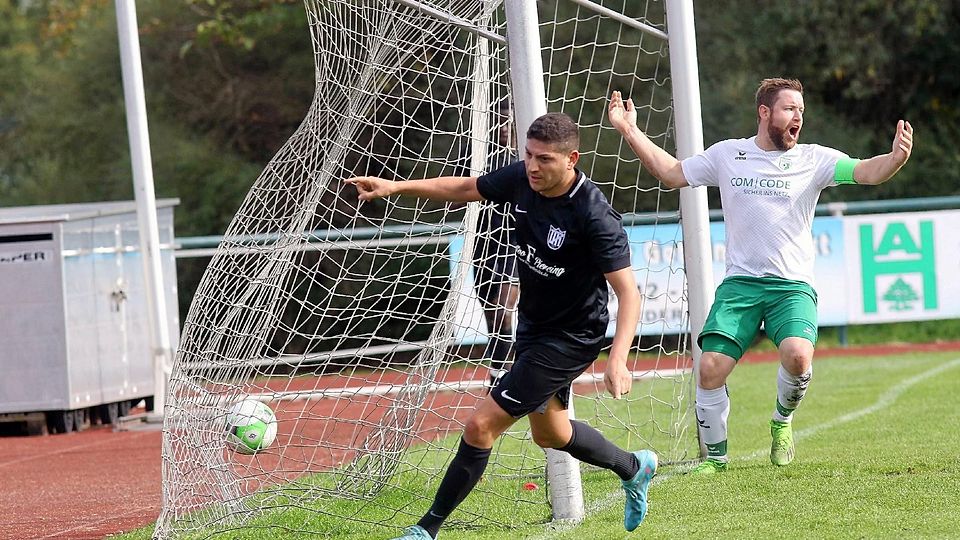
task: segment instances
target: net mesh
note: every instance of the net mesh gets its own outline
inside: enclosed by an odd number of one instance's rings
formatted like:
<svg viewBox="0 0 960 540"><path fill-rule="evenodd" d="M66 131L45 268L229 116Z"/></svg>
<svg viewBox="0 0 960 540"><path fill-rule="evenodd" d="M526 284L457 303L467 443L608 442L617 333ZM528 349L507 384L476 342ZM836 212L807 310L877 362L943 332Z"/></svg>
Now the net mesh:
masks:
<svg viewBox="0 0 960 540"><path fill-rule="evenodd" d="M331 536L414 523L425 511L456 448L465 419L486 391L490 333L475 287L476 261L507 240L502 230L484 227L496 210L477 203L461 206L411 198L394 198L361 204L343 178L370 174L399 180L451 175L474 175L515 159L508 63L504 7L496 0L307 0L305 4L315 52L316 95L305 120L264 170L242 204L207 269L188 314L168 391L163 448L164 507L157 528L158 537L210 536L242 527L278 527ZM549 111L568 112L581 126L581 166L629 223L646 223L629 229L635 271L644 297L641 326L629 365L638 379L628 400L605 398L601 366L585 374L574 387L576 413L623 447L656 449L665 463L697 455L690 413L685 287L679 236L676 195L658 189L604 118L609 90L618 88L637 102L641 127L657 142L672 151L672 116L666 43L578 2L538 1ZM522 420L496 443L484 480L448 522L454 527L515 526L550 517L545 490L521 489L530 482L544 485L544 457ZM278 417L278 437L272 446L250 457L231 451L224 436L227 409L245 396L268 402ZM666 20L661 2L605 1L596 4L663 31ZM282 526L268 517L282 510Z"/></svg>

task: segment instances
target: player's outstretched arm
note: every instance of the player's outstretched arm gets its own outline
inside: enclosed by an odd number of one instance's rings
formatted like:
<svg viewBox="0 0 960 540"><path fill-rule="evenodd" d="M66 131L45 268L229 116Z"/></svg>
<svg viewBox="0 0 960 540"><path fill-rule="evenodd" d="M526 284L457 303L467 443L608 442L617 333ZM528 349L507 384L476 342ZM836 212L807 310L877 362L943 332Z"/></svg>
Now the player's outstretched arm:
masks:
<svg viewBox="0 0 960 540"><path fill-rule="evenodd" d="M609 120L640 159L646 169L664 185L671 188L680 188L688 185L683 173L680 162L674 157L651 141L636 125L637 113L632 98L624 101L619 91L613 91L611 97L608 109Z"/></svg>
<svg viewBox="0 0 960 540"><path fill-rule="evenodd" d="M636 332L637 325L639 321L641 300L632 269L628 267L604 275L617 297L618 304L616 328L604 377L605 388L616 399L629 392L632 385L632 376L626 366L629 350Z"/></svg>
<svg viewBox="0 0 960 540"><path fill-rule="evenodd" d="M440 177L427 179L403 181L399 182L371 176L347 178L344 183L354 185L357 189L361 200L368 201L386 197L396 194L453 202L467 202L484 200L477 189L477 177Z"/></svg>
<svg viewBox="0 0 960 540"><path fill-rule="evenodd" d="M890 153L879 155L859 162L854 169L854 179L858 184L875 185L884 183L897 173L908 160L912 152L913 144L913 128L909 122L901 120L898 122Z"/></svg>

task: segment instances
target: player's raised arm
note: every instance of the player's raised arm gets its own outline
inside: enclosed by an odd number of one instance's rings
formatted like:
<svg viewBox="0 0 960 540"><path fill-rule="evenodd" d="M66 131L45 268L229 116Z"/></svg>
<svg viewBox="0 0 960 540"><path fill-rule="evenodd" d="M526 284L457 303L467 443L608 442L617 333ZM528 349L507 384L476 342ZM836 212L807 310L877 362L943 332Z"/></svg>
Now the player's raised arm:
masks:
<svg viewBox="0 0 960 540"><path fill-rule="evenodd" d="M636 109L631 99L624 101L619 91L613 91L611 97L608 109L608 117L612 125L621 135L640 159L646 169L664 185L671 188L680 188L688 185L679 160L652 142L638 127L636 123L637 117Z"/></svg>
<svg viewBox="0 0 960 540"><path fill-rule="evenodd" d="M912 152L913 142L913 129L910 123L902 120L898 122L890 153L879 155L859 162L854 169L854 179L858 184L877 185L885 182L897 173L908 160Z"/></svg>
<svg viewBox="0 0 960 540"><path fill-rule="evenodd" d="M417 180L411 180L398 182L377 177L362 176L345 179L345 183L353 185L357 188L361 200L368 201L396 194L453 202L467 202L484 200L477 189L477 177L441 177Z"/></svg>
<svg viewBox="0 0 960 540"><path fill-rule="evenodd" d="M610 351L604 378L606 389L616 399L629 392L632 385L632 376L626 366L630 346L634 337L639 319L641 300L632 269L628 267L604 275L617 297L618 304L616 328Z"/></svg>

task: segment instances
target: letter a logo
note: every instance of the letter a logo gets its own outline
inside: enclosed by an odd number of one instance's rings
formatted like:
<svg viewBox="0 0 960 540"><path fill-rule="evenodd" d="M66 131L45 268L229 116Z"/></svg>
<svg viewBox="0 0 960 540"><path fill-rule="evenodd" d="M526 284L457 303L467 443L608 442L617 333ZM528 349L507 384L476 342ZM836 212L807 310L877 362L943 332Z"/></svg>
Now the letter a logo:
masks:
<svg viewBox="0 0 960 540"><path fill-rule="evenodd" d="M561 247L565 238L566 231L559 229L550 224L547 239L547 246L555 251Z"/></svg>

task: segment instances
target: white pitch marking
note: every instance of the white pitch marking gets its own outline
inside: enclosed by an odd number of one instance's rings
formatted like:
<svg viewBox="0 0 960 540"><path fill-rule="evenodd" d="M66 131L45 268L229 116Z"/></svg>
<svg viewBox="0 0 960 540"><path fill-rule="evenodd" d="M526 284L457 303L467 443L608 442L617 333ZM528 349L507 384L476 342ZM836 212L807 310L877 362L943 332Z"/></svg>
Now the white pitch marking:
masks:
<svg viewBox="0 0 960 540"><path fill-rule="evenodd" d="M794 436L799 439L809 437L824 430L830 429L879 411L890 406L908 389L917 384L951 369L960 366L959 358L900 382L882 395L875 403L867 407L838 417L826 422L798 431ZM613 492L609 492L606 496L587 505L586 515L603 511L624 500L620 489ZM532 540L543 540L551 538L554 532L572 530L577 523L561 522L555 524L551 523L545 526L546 530L543 534L532 537ZM682 467L676 467L671 472L657 475L651 482L651 486L664 482L675 476L681 475L693 467L690 465ZM769 455L769 449L765 448L753 452L734 461L745 461Z"/></svg>
<svg viewBox="0 0 960 540"><path fill-rule="evenodd" d="M960 365L960 358L959 358L900 382L882 395L875 403L865 408L845 414L834 419L796 432L794 437L801 439L812 436L820 432L858 419L864 416L877 412L890 406L909 388L917 384ZM769 455L769 449L761 449L738 459L749 460Z"/></svg>

